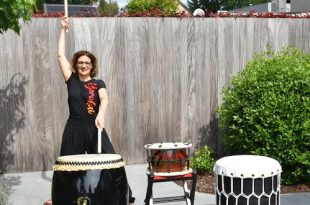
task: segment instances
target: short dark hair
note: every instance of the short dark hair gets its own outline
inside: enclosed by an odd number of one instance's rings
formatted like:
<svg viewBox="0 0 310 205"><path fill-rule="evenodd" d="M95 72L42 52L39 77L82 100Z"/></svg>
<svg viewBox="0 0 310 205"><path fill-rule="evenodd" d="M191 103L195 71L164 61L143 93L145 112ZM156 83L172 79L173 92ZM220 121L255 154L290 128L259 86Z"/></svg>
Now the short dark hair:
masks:
<svg viewBox="0 0 310 205"><path fill-rule="evenodd" d="M94 54L91 53L91 52L84 50L83 50L76 52L73 56L73 57L71 61L72 67L74 72L77 73L77 69L76 67L78 58L80 58L82 56L86 56L90 58L92 66L92 68L90 72L90 77L92 78L96 76L97 76L98 72L98 64L97 59Z"/></svg>

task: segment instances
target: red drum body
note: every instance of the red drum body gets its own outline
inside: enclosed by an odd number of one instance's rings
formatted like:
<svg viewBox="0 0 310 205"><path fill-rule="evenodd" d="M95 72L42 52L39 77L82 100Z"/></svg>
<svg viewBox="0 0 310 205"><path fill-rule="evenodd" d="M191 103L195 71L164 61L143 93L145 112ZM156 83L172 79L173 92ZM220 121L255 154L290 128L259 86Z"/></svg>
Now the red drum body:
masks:
<svg viewBox="0 0 310 205"><path fill-rule="evenodd" d="M179 143L154 143L156 144L151 144L145 145L145 147L147 151L148 158L147 160L149 164L149 171L155 172L158 173L168 173L181 172L189 170L189 160L190 150L191 144Z"/></svg>
<svg viewBox="0 0 310 205"><path fill-rule="evenodd" d="M113 154L88 154L86 155L75 155L59 157L53 167L54 171L52 185L52 201L53 205L128 205L128 185L123 161L119 155Z"/></svg>

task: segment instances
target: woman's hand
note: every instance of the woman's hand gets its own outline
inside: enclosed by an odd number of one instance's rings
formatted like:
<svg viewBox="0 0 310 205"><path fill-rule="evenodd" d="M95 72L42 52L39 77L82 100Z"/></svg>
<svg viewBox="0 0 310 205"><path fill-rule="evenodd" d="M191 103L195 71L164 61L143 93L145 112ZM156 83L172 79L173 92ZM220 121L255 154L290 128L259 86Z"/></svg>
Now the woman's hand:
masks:
<svg viewBox="0 0 310 205"><path fill-rule="evenodd" d="M104 127L104 119L107 106L108 102L108 98L107 93L105 88L100 88L98 91L99 96L100 100L99 111L97 116L95 120L95 124L97 128L99 128L103 129Z"/></svg>
<svg viewBox="0 0 310 205"><path fill-rule="evenodd" d="M104 127L104 116L102 116L98 114L95 120L95 124L97 128L102 130Z"/></svg>
<svg viewBox="0 0 310 205"><path fill-rule="evenodd" d="M63 18L62 16L61 25L61 29L66 30L68 30L69 26L68 17L64 16Z"/></svg>

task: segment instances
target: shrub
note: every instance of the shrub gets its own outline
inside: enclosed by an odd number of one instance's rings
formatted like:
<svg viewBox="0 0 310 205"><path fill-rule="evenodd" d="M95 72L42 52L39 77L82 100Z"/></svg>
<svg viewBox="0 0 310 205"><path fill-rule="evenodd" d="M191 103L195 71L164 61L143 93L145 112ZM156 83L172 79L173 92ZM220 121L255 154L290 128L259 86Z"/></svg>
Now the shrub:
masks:
<svg viewBox="0 0 310 205"><path fill-rule="evenodd" d="M0 205L4 205L8 204L8 193L6 189L2 184L0 181Z"/></svg>
<svg viewBox="0 0 310 205"><path fill-rule="evenodd" d="M117 2L115 1L113 1L109 3L108 2L104 0L100 0L100 5L98 9L100 14L104 16L116 16L118 13L119 8Z"/></svg>
<svg viewBox="0 0 310 205"><path fill-rule="evenodd" d="M35 9L36 5L36 1L34 0L13 0L15 1L9 0L11 1L7 0L6 1L2 0L1 2L0 0L0 34L1 34L9 29L11 29L18 34L19 34L21 27L21 19L25 22L30 22L32 13Z"/></svg>
<svg viewBox="0 0 310 205"><path fill-rule="evenodd" d="M154 12L156 17L157 16L166 16L175 15L177 12L178 0L132 0L128 3L127 8L129 15L138 15L142 13L143 14L151 16L154 16Z"/></svg>
<svg viewBox="0 0 310 205"><path fill-rule="evenodd" d="M213 173L213 169L215 162L212 151L210 150L208 146L204 146L195 150L194 155L191 160L191 167L197 170L198 173Z"/></svg>
<svg viewBox="0 0 310 205"><path fill-rule="evenodd" d="M223 89L223 100L218 110L219 114L220 127L223 135L224 149L227 154L255 154L273 157L279 161L283 169L282 178L284 184L309 183L310 167L310 55L293 48L286 48L279 52L266 51L261 54L256 56L252 61L247 64L245 69L234 77L231 86Z"/></svg>

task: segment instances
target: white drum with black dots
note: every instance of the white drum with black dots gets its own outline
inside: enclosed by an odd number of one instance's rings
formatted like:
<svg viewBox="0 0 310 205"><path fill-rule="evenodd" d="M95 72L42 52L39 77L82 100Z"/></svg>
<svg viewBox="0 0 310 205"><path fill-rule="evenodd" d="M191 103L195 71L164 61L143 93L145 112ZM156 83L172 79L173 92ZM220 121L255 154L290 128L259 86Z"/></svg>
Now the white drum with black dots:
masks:
<svg viewBox="0 0 310 205"><path fill-rule="evenodd" d="M230 156L222 158L216 161L214 168L215 180L215 184L216 204L219 205L280 205L280 181L282 169L278 161L269 157L253 155L237 155L235 156Z"/></svg>

